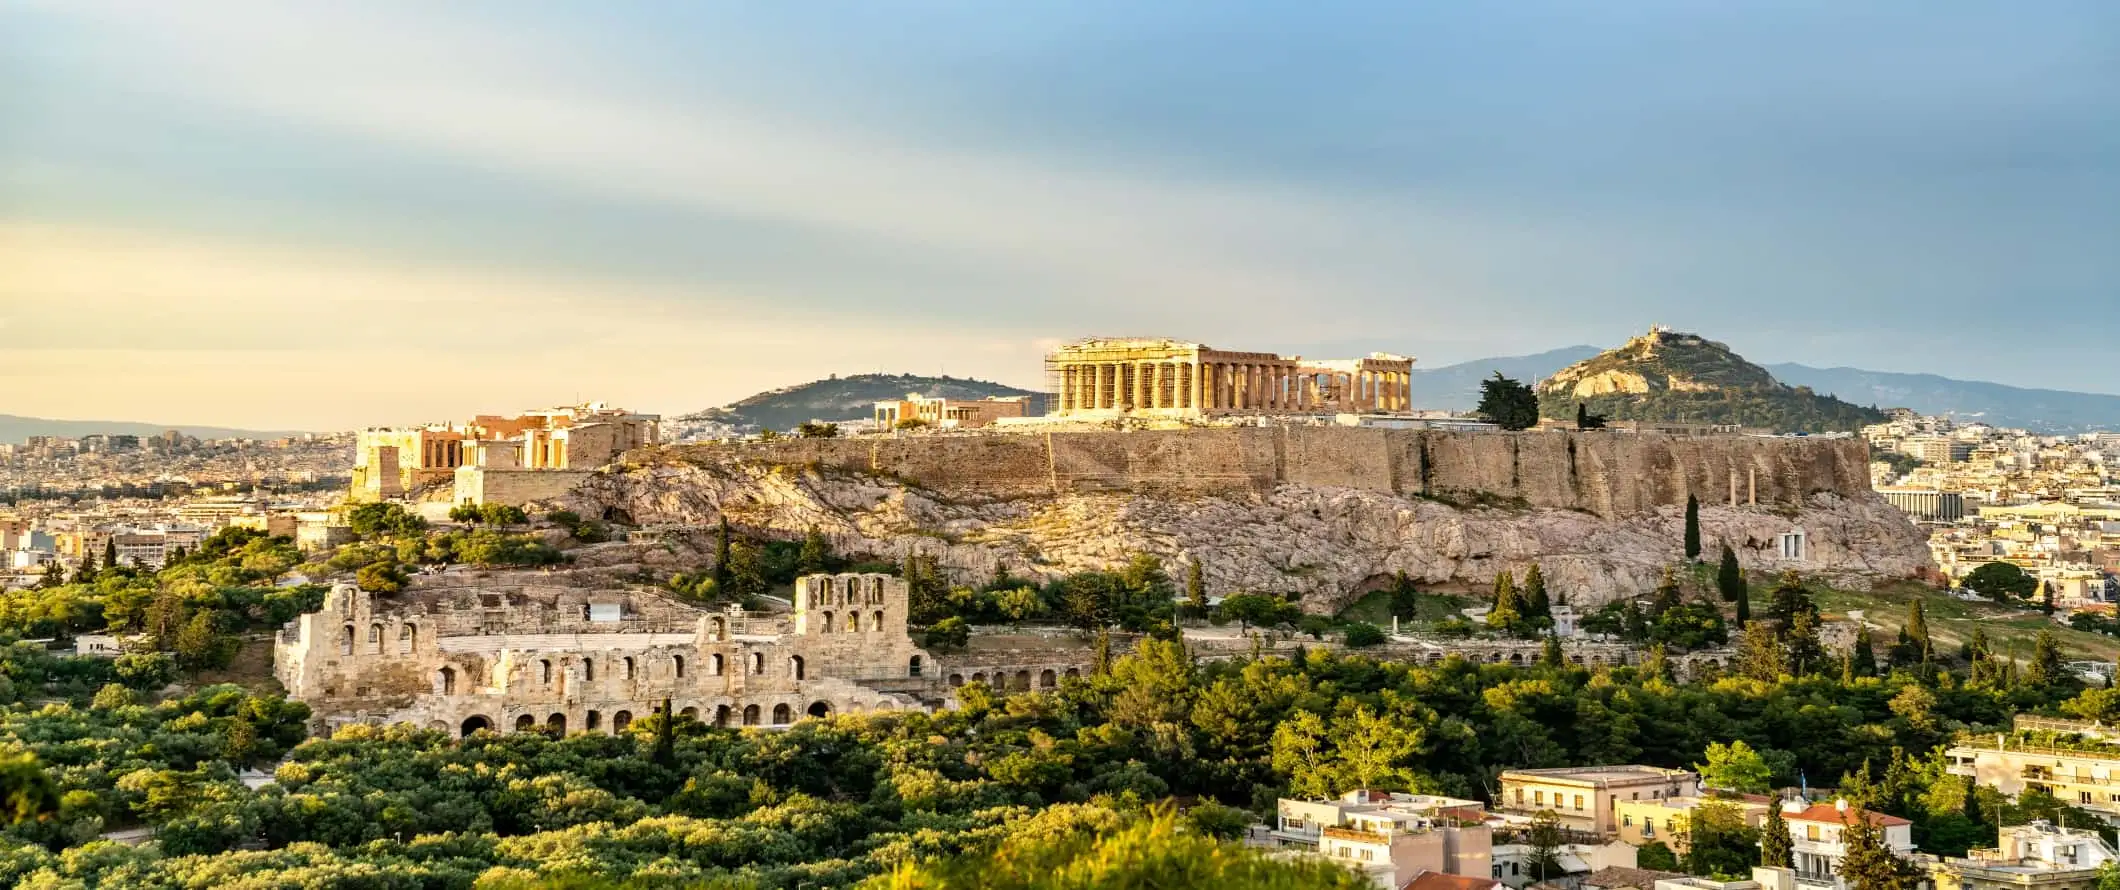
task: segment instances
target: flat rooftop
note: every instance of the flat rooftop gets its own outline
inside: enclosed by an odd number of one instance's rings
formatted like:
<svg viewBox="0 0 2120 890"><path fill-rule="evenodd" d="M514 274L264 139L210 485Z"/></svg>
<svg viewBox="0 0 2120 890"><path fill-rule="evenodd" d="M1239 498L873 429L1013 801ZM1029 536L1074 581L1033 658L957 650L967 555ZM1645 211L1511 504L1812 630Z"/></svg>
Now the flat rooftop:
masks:
<svg viewBox="0 0 2120 890"><path fill-rule="evenodd" d="M1660 768L1642 765L1607 765L1599 766L1505 770L1500 777L1505 780L1556 781L1596 785L1629 784L1648 782L1660 782L1691 779L1696 775L1689 770Z"/></svg>

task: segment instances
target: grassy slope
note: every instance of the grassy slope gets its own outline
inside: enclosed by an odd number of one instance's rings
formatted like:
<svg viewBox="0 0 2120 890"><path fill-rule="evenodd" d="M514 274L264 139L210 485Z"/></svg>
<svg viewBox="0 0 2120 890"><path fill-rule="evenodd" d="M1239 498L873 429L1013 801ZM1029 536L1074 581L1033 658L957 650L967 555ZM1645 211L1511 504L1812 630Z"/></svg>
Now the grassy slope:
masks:
<svg viewBox="0 0 2120 890"><path fill-rule="evenodd" d="M1954 658L1959 644L1970 637L1976 626L1983 628L1998 652L2009 654L2013 645L2020 661L2029 657L2036 637L2042 629L2052 629L2066 656L2072 660L2089 659L2111 661L2120 656L2120 639L2055 625L2036 609L2010 608L1983 602L1965 602L1918 584L1906 583L1862 592L1825 590L1814 595L1821 609L1836 618L1850 609L1863 609L1868 622L1886 628L1872 633L1879 650L1892 644L1898 630L1905 624L1910 604L1917 598L1923 602L1926 619L1939 650ZM1770 588L1754 583L1755 597ZM1755 599L1755 609L1763 604Z"/></svg>

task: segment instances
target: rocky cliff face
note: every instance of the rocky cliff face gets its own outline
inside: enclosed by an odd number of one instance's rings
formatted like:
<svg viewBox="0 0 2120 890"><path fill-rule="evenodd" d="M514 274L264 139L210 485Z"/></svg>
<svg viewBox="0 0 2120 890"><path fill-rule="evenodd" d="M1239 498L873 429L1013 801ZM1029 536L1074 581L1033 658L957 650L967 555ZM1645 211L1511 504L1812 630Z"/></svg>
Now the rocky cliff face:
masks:
<svg viewBox="0 0 2120 890"><path fill-rule="evenodd" d="M1419 494L1396 487L1253 479L1242 485L1183 488L1108 480L1095 486L1063 485L1049 468L1046 488L1030 484L998 488L985 476L963 484L935 484L886 466L852 467L821 458L858 445L844 442L838 452L730 448L651 451L596 475L569 496L567 506L592 516L614 508L641 525L710 526L725 515L738 526L793 538L816 526L842 551L894 558L912 550L933 555L963 581L982 580L1001 570L1025 577L1112 567L1138 551L1156 554L1174 567L1197 557L1212 591L1297 592L1314 608L1335 608L1397 571L1429 584L1486 585L1500 570L1522 571L1535 561L1574 602L1592 604L1648 590L1680 552L1684 490L1626 499L1629 509L1598 512L1587 506L1548 507L1506 491ZM1725 465L1665 468L1671 478L1709 480L1701 492L1704 539L1711 549L1728 540L1749 569L1795 568L1852 582L1911 575L1930 562L1923 536L1901 515L1868 491L1837 481L1839 460L1813 456L1825 469L1817 480L1770 473L1779 499L1722 501ZM1809 553L1801 564L1780 560L1779 537L1796 529L1805 532ZM1453 446L1472 460L1500 446L1491 441L1464 440ZM1672 453L1739 459L1699 444ZM1227 442L1206 436L1198 441L1211 451Z"/></svg>

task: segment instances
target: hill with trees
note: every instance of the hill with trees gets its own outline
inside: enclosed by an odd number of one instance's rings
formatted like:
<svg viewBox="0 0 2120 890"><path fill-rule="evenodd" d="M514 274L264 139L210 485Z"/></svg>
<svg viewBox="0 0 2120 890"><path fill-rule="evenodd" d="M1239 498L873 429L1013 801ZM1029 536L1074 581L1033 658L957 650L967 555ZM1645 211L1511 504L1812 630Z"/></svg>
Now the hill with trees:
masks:
<svg viewBox="0 0 2120 890"><path fill-rule="evenodd" d="M828 378L759 393L728 405L683 415L665 423L665 440L680 441L753 433L763 430L788 431L807 421L840 422L870 418L877 401L900 398L915 392L925 397L975 400L991 397L1033 396L1032 412L1042 412L1043 396L1033 391L981 380L904 374L863 374Z"/></svg>
<svg viewBox="0 0 2120 890"><path fill-rule="evenodd" d="M1881 410L1855 405L1805 387L1785 385L1765 369L1742 358L1725 345L1694 334L1657 328L1620 346L1564 368L1538 385L1541 416L1560 419L1577 417L1579 410L1617 420L1741 425L1790 432L1851 431L1886 419Z"/></svg>

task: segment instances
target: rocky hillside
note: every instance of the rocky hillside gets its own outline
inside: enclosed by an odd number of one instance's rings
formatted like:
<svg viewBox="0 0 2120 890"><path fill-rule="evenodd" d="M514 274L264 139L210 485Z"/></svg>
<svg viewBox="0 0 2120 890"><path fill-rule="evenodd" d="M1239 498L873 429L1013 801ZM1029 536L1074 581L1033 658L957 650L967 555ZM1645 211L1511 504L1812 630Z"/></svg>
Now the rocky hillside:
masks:
<svg viewBox="0 0 2120 890"><path fill-rule="evenodd" d="M765 429L785 431L807 421L841 422L872 417L875 402L916 393L926 396L965 399L1035 395L1031 391L980 380L910 375L864 374L841 377L837 376L760 393L728 405L681 416L665 424L665 437L671 441L686 441L752 433Z"/></svg>
<svg viewBox="0 0 2120 890"><path fill-rule="evenodd" d="M792 446L661 449L597 474L570 495L565 506L588 515L622 515L641 525L709 530L725 515L735 526L793 539L815 526L842 552L894 559L912 550L935 555L960 582L982 581L1002 569L1013 575L1042 577L1118 565L1137 551L1155 554L1172 566L1199 559L1212 592L1298 593L1316 610L1337 609L1368 587L1401 571L1426 584L1481 589L1501 570L1523 571L1535 562L1576 603L1593 604L1648 591L1678 554L1683 526L1683 496L1658 499L1659 506L1601 514L1590 510L1527 506L1525 499L1458 492L1449 497L1314 481L1188 488L1116 476L1049 487L998 486L983 478L941 484L897 467L851 467ZM1905 517L1865 489L1836 495L1806 482L1810 496L1768 505L1762 473L1760 506L1731 506L1716 485L1702 501L1703 535L1712 547L1727 540L1748 568L1764 572L1784 568L1776 546L1780 535L1800 528L1808 539L1809 559L1794 567L1857 586L1876 579L1907 577L1930 564L1924 537ZM1013 437L965 438L962 444L990 446ZM1593 436L1586 450L1631 437ZM1686 467L1671 466L1662 475L1687 479ZM1202 440L1218 452L1228 450L1220 440Z"/></svg>
<svg viewBox="0 0 2120 890"><path fill-rule="evenodd" d="M1609 419L1742 425L1791 432L1850 431L1885 418L1881 412L1777 381L1767 370L1740 357L1725 345L1694 334L1657 329L1615 348L1561 369L1538 386L1541 415L1552 418L1574 418L1578 403Z"/></svg>

